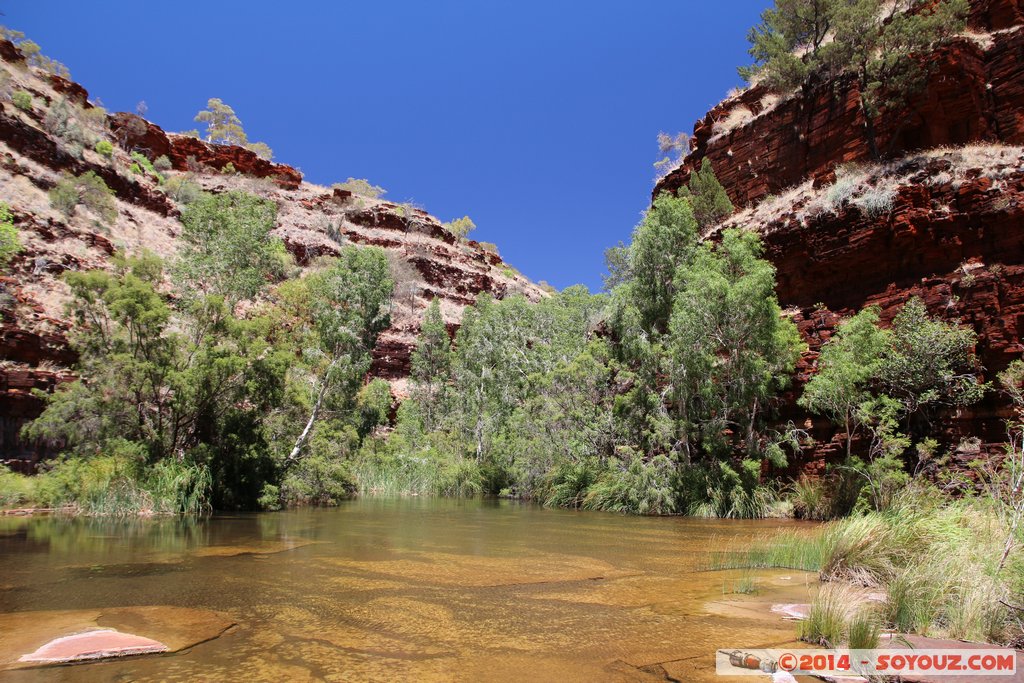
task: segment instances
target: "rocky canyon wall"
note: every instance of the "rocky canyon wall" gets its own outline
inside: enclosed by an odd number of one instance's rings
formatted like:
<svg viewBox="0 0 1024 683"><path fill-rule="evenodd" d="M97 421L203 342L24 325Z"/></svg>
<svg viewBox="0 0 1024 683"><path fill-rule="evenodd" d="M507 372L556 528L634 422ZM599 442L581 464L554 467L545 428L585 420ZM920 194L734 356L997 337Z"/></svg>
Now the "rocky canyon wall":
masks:
<svg viewBox="0 0 1024 683"><path fill-rule="evenodd" d="M95 131L115 143L114 153L108 158L89 148L76 149L47 129L45 115L52 105L63 98L83 109L93 108L83 86L26 66L16 47L0 40L0 66L9 73L8 91L25 90L33 96L33 106L22 111L8 99L0 101L0 200L9 206L24 246L0 282L0 462L29 471L39 458L53 451L55 444L29 443L20 437L21 427L40 412L43 402L37 393L51 391L60 383L73 379L74 354L67 340L74 330L65 309L69 293L60 276L66 271L110 267L114 252L146 249L172 259L178 247L180 209L152 175L131 173L129 152L140 152L152 160L165 155L174 167L169 175L184 174L207 191L245 190L276 202L279 216L274 234L281 238L301 268L315 265L316 258L335 254L343 243L375 245L387 250L397 284L390 327L381 335L373 354L372 375L389 379L396 397L404 393L411 355L425 309L436 298L451 331L457 328L464 308L485 292L499 298L518 293L536 301L547 294L478 243L456 239L437 219L420 209L307 183L296 168L264 160L245 148L226 145L211 145L193 137L166 133L158 126L132 114L117 113ZM93 170L115 192L117 216L113 222L103 222L81 207L69 218L52 208L46 193L66 174L78 174Z"/></svg>
<svg viewBox="0 0 1024 683"><path fill-rule="evenodd" d="M926 89L905 110L883 112L877 129L885 160L871 163L855 86L848 80L814 83L782 97L757 85L720 103L695 125L689 156L655 186L654 194L676 191L707 157L739 211L708 235L711 239L724 226L758 230L777 272L779 300L798 325L808 346L799 366L797 380L781 407L780 421L806 427L815 439L799 468L818 473L846 447L829 422L799 409L795 400L816 367L818 351L841 319L867 306L878 305L887 324L912 296L923 298L931 314L972 326L978 334L978 352L987 382L1024 351L1019 338L1024 322L1024 148L1024 5L1016 0L977 0L972 3L969 32L932 55L937 65ZM956 459L967 462L984 450L998 452L1010 406L994 391L981 404L942 416L944 439Z"/></svg>

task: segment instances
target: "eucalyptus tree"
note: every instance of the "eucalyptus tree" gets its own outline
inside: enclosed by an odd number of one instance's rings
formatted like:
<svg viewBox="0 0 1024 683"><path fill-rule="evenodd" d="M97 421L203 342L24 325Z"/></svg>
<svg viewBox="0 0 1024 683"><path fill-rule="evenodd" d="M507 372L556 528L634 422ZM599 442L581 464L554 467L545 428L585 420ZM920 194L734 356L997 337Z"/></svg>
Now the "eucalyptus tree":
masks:
<svg viewBox="0 0 1024 683"><path fill-rule="evenodd" d="M370 367L370 355L379 334L390 322L389 304L394 285L390 277L388 260L384 249L350 246L342 247L340 254L328 267L307 277L305 282L311 319L310 344L304 352L315 374L315 398L305 425L285 461L286 466L300 459L305 445L319 417L328 393L337 391L353 397Z"/></svg>

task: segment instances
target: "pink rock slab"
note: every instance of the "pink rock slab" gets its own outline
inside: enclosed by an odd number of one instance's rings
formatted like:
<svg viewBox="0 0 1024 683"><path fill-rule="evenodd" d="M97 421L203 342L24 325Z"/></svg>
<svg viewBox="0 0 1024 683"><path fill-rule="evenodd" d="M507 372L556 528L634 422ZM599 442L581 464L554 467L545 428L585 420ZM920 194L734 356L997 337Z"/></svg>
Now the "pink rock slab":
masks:
<svg viewBox="0 0 1024 683"><path fill-rule="evenodd" d="M20 657L19 662L54 663L69 662L135 655L167 652L167 646L155 640L132 634L120 632L114 629L101 629L57 638L42 646L32 653Z"/></svg>
<svg viewBox="0 0 1024 683"><path fill-rule="evenodd" d="M785 619L802 620L807 619L810 609L810 605L806 604L774 604L770 609L771 612L783 615Z"/></svg>

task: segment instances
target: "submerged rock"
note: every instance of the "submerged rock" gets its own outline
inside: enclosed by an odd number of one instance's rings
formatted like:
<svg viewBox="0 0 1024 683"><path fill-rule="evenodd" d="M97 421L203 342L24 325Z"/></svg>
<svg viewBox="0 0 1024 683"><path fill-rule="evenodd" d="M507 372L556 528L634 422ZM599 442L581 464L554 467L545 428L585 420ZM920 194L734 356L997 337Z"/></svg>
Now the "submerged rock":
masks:
<svg viewBox="0 0 1024 683"><path fill-rule="evenodd" d="M66 663L87 660L166 652L169 648L164 644L152 639L111 629L101 629L60 637L50 641L35 651L19 658L18 662L41 663Z"/></svg>
<svg viewBox="0 0 1024 683"><path fill-rule="evenodd" d="M229 616L217 611L168 606L142 606L77 610L28 611L0 614L0 670L80 662L133 655L176 652L219 637L236 623Z"/></svg>

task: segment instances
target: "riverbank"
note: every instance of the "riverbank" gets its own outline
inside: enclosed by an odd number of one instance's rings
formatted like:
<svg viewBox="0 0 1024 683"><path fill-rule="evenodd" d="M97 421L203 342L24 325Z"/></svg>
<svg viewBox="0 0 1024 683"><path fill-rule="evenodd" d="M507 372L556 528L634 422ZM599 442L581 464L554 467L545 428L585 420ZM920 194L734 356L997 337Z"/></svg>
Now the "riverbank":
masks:
<svg viewBox="0 0 1024 683"><path fill-rule="evenodd" d="M786 532L741 552L712 554L710 568L791 567L817 571L823 584L800 622L801 639L828 647L872 648L884 633L909 634L944 639L1017 646L1024 640L1018 605L1024 600L1024 561L1019 544L1019 530L1001 507L982 497L945 498L929 490L909 490L898 497L888 509L827 523L817 533Z"/></svg>

